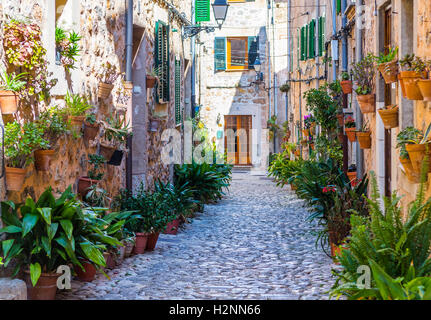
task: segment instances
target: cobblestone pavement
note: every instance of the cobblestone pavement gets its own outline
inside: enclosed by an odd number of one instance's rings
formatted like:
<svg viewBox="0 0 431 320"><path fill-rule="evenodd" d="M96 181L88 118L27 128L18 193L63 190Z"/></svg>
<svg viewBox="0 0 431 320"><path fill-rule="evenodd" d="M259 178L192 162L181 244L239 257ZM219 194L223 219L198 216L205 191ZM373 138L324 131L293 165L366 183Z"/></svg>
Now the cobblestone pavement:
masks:
<svg viewBox="0 0 431 320"><path fill-rule="evenodd" d="M262 176L254 176L247 173L234 173L234 177L229 193L225 199L214 205L207 205L203 213L199 214L190 224L185 225L177 235L161 235L155 251L126 259L120 267L109 271L110 281L100 274L95 281L88 283L73 281L71 291L58 294L58 299L328 299L327 292L334 281L331 275L332 262L315 243L317 227L304 220L308 214L302 203L288 188L277 188L271 180Z"/></svg>

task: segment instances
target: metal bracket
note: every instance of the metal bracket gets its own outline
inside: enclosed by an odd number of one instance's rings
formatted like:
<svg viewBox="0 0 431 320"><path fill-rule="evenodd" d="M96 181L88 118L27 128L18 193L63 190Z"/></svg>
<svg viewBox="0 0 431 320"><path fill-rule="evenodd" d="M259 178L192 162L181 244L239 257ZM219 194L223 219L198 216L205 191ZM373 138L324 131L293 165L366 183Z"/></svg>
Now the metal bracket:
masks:
<svg viewBox="0 0 431 320"><path fill-rule="evenodd" d="M200 33L200 32L205 31L208 33L215 32L216 27L214 26L204 26L196 25L194 26L184 26L183 29L183 33L182 38L185 39L193 37Z"/></svg>

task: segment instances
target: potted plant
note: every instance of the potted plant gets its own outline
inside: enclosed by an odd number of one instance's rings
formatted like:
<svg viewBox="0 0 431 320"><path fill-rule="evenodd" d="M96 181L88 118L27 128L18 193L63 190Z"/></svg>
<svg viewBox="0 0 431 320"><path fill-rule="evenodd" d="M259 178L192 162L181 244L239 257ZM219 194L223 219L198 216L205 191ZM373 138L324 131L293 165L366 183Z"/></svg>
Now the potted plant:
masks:
<svg viewBox="0 0 431 320"><path fill-rule="evenodd" d="M345 71L341 73L341 79L340 83L342 90L344 94L351 94L353 90L353 85L350 76L351 75L347 72Z"/></svg>
<svg viewBox="0 0 431 320"><path fill-rule="evenodd" d="M277 132L280 128L278 124L277 123L277 116L273 114L267 122L267 126L269 130L269 139L272 140L273 140Z"/></svg>
<svg viewBox="0 0 431 320"><path fill-rule="evenodd" d="M418 71L424 70L426 72L427 76L421 79L417 80L417 84L423 97L425 102L426 101L431 102L431 60L426 60L428 61L424 61L425 66L424 67L420 66L417 70ZM425 76L425 73L422 73L422 76Z"/></svg>
<svg viewBox="0 0 431 320"><path fill-rule="evenodd" d="M5 72L1 74L0 95L0 106L2 114L12 114L16 112L18 107L18 94L24 87L26 83L23 79L27 73L22 73L15 76L15 73L9 74Z"/></svg>
<svg viewBox="0 0 431 320"><path fill-rule="evenodd" d="M70 187L57 199L53 194L50 186L36 201L29 197L24 203L2 202L2 210L1 215L4 226L0 231L6 235L5 239L1 241L2 255L5 259L5 267L13 260L17 262L13 275L14 277L22 270L27 286L28 298L39 300L55 299L57 287L57 280L60 275L57 271L58 266L73 264L78 269L84 266L79 262L85 259L98 267L106 265L101 252L107 243L116 244L117 240L107 235L104 231L89 223L90 221L73 194Z"/></svg>
<svg viewBox="0 0 431 320"><path fill-rule="evenodd" d="M399 119L398 117L399 113L399 109L398 105L390 105L378 110L380 116L383 122L385 129L389 129L393 128L398 127L399 123Z"/></svg>
<svg viewBox="0 0 431 320"><path fill-rule="evenodd" d="M43 130L33 122L28 122L21 125L19 122L16 121L5 124L5 137L4 141L5 147L6 177L7 189L11 191L20 191L24 183L26 172L26 167L34 161L32 154L34 150L48 145L48 141L43 138Z"/></svg>
<svg viewBox="0 0 431 320"><path fill-rule="evenodd" d="M290 85L287 83L284 84L279 87L279 88L282 93L288 93L290 90Z"/></svg>
<svg viewBox="0 0 431 320"><path fill-rule="evenodd" d="M99 73L97 77L99 81L98 93L98 97L102 99L104 99L108 98L111 93L113 88L114 88L114 83L120 75L116 67L111 64L112 63L107 62L107 63L102 64L103 72Z"/></svg>
<svg viewBox="0 0 431 320"><path fill-rule="evenodd" d="M399 77L400 82L402 90L403 96L411 100L423 100L423 97L417 83L419 79L424 79L428 76L425 71L426 70L426 66L423 60L413 54L406 54L403 59L399 61L400 66L401 66L403 71L400 72Z"/></svg>
<svg viewBox="0 0 431 320"><path fill-rule="evenodd" d="M96 116L94 113L90 113L86 115L84 125L84 133L83 137L85 141L87 141L94 140L99 132L100 127L100 123L97 121Z"/></svg>
<svg viewBox="0 0 431 320"><path fill-rule="evenodd" d="M107 159L109 165L120 166L124 153L126 150L127 137L131 135L131 128L127 122L125 117L121 117L117 115L114 117L108 117L105 127L104 140L100 145L100 153Z"/></svg>
<svg viewBox="0 0 431 320"><path fill-rule="evenodd" d="M154 68L150 71L152 72L147 72L146 79L146 88L154 88L156 84L159 80L159 76L158 78L159 73L157 68Z"/></svg>
<svg viewBox="0 0 431 320"><path fill-rule="evenodd" d="M408 127L399 132L397 136L397 147L400 151L400 162L405 170L405 172L409 181L415 183L420 183L420 174L416 173L414 169L408 152L407 153L406 144L412 144L412 141L417 141L422 134L421 131L413 127Z"/></svg>
<svg viewBox="0 0 431 320"><path fill-rule="evenodd" d="M388 54L382 53L377 57L375 57L378 67L378 69L382 75L384 79L386 84L397 82L398 76L398 65L397 61L398 51L398 46L389 50Z"/></svg>
<svg viewBox="0 0 431 320"><path fill-rule="evenodd" d="M353 164L348 167L347 175L351 183L356 183L357 177L357 169L355 164Z"/></svg>
<svg viewBox="0 0 431 320"><path fill-rule="evenodd" d="M375 96L373 92L374 86L374 78L375 74L374 63L374 57L372 54L368 54L364 59L354 65L352 69L352 74L355 81L356 81L357 87L356 91L357 95L357 99L361 109L362 113L371 113L375 112Z"/></svg>
<svg viewBox="0 0 431 320"><path fill-rule="evenodd" d="M82 37L74 31L68 32L61 28L57 26L55 31L55 35L57 63L63 65L67 73L76 68L75 63L80 52L79 46L78 44Z"/></svg>
<svg viewBox="0 0 431 320"><path fill-rule="evenodd" d="M429 163L431 156L431 150L429 140L429 136L431 132L431 123L423 134L421 131L420 134L416 135L413 134L415 131L412 132L411 140L406 141L405 147L411 161L413 169L416 173L420 174L424 163L425 156L427 156L427 162ZM428 166L428 172L431 172L431 166Z"/></svg>
<svg viewBox="0 0 431 320"><path fill-rule="evenodd" d="M371 147L371 133L368 127L368 125L366 122L356 133L357 140L361 149L370 149Z"/></svg>
<svg viewBox="0 0 431 320"><path fill-rule="evenodd" d="M306 137L310 136L310 130L312 121L313 123L312 117L311 115L308 115L304 116L304 129L302 131L304 136Z"/></svg>
<svg viewBox="0 0 431 320"><path fill-rule="evenodd" d="M81 195L82 199L85 199L88 192L89 192L92 185L96 185L103 179L104 173L100 171L101 165L107 161L103 156L95 154L89 154L88 162L91 167L88 171L88 176L84 177L80 177L78 181L78 193Z"/></svg>
<svg viewBox="0 0 431 320"><path fill-rule="evenodd" d="M346 134L350 142L355 142L356 140L356 123L352 116L348 116L345 121L344 125Z"/></svg>
<svg viewBox="0 0 431 320"><path fill-rule="evenodd" d="M54 147L57 143L60 137L67 132L67 125L64 119L64 110L57 107L56 105L45 110L40 113L39 118L36 123L40 129L43 133L43 137L48 143L41 144L39 149L35 150L34 154L35 162L35 166L36 170L41 171L48 171L49 169L51 160L55 153Z"/></svg>
<svg viewBox="0 0 431 320"><path fill-rule="evenodd" d="M66 93L65 100L67 113L72 127L77 128L81 128L84 121L86 117L85 115L86 111L92 108L88 101L86 97L78 94L72 94L68 92Z"/></svg>
<svg viewBox="0 0 431 320"><path fill-rule="evenodd" d="M284 130L285 134L283 138L284 143L285 142L288 142L291 136L291 132L289 127L289 123L290 122L286 121L282 124L282 126Z"/></svg>

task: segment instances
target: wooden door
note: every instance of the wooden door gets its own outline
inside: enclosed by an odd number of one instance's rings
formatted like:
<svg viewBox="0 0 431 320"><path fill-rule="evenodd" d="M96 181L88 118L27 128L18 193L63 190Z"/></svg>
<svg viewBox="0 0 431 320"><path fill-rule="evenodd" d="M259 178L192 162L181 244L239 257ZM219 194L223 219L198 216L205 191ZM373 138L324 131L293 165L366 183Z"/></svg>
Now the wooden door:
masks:
<svg viewBox="0 0 431 320"><path fill-rule="evenodd" d="M230 116L225 116L225 151L227 155L227 162L236 165L251 165L251 143L252 115L237 115L233 116L229 115Z"/></svg>
<svg viewBox="0 0 431 320"><path fill-rule="evenodd" d="M390 198L391 194L391 178L392 166L391 162L392 143L391 130L385 130L385 195ZM384 48L385 54L388 54L391 48L392 44L392 8L390 7L385 9ZM391 84L385 84L385 105L387 106L392 104Z"/></svg>

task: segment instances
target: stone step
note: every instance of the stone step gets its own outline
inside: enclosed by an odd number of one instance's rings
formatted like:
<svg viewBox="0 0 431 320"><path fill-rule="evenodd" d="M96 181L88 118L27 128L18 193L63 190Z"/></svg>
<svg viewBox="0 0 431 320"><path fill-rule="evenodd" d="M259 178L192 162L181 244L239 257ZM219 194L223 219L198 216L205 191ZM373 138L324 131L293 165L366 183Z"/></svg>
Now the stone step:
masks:
<svg viewBox="0 0 431 320"><path fill-rule="evenodd" d="M27 300L27 290L26 285L24 281L18 279L4 278L0 278L0 300Z"/></svg>

